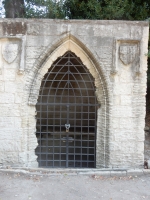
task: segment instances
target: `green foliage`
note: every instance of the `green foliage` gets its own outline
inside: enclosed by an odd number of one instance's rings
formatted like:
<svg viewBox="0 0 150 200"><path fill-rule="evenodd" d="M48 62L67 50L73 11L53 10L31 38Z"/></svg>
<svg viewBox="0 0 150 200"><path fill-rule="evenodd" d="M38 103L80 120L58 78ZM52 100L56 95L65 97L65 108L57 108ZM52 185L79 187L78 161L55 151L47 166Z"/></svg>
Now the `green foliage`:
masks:
<svg viewBox="0 0 150 200"><path fill-rule="evenodd" d="M11 2L11 3L16 1L18 2L22 2L22 6L20 3L20 6L25 7L25 16L23 17L32 18L65 18L65 16L67 16L71 19L102 19L113 20L111 19L118 20L144 20L150 17L150 3L146 0L91 0L25 0L25 5L23 1L24 0L3 0L3 4L6 8L6 4Z"/></svg>
<svg viewBox="0 0 150 200"><path fill-rule="evenodd" d="M64 3L64 9L68 11L68 13L67 13L70 19L100 19L100 14L102 10L100 2L96 0L89 0L91 1L83 0L85 1L81 0L66 0Z"/></svg>
<svg viewBox="0 0 150 200"><path fill-rule="evenodd" d="M126 4L127 0L125 0L124 4L122 4L122 0L118 0L118 2L115 1L117 0L114 0L110 2L109 0L105 0L105 7L103 7L103 18L106 19L118 19L123 18L126 8L127 5Z"/></svg>
<svg viewBox="0 0 150 200"><path fill-rule="evenodd" d="M26 17L29 18L56 18L61 19L65 17L65 13L63 9L63 0L58 1L48 0L26 0Z"/></svg>
<svg viewBox="0 0 150 200"><path fill-rule="evenodd" d="M148 5L147 1L137 0L134 1L130 0L67 0L64 2L64 6L70 13L70 18L73 19L102 19L113 20L111 19L118 20L143 20L147 19L150 15L150 2Z"/></svg>

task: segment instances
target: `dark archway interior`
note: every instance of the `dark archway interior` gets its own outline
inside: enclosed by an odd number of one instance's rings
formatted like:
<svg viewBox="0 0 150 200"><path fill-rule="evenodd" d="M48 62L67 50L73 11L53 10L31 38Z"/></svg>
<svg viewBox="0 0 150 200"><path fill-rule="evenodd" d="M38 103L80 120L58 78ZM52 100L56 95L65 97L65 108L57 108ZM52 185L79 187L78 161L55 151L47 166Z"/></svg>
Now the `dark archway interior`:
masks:
<svg viewBox="0 0 150 200"><path fill-rule="evenodd" d="M97 109L98 103L95 94L95 90L94 79L88 70L74 53L68 51L63 56L58 58L53 64L45 76L42 81L37 106L36 104L37 114L37 130L36 134L38 141L38 146L36 149L36 154L38 157L38 162L40 167L95 167L96 156L95 153L96 127Z"/></svg>

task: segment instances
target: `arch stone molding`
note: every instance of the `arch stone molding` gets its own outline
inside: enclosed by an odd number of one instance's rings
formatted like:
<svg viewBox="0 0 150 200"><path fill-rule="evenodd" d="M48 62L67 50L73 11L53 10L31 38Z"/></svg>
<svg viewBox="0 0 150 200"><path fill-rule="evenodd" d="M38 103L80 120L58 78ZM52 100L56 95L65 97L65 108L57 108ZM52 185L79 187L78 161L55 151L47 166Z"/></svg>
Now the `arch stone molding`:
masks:
<svg viewBox="0 0 150 200"><path fill-rule="evenodd" d="M95 81L97 99L101 107L98 109L97 124L97 129L96 152L96 167L99 168L105 167L109 167L109 141L110 127L111 105L112 105L111 100L111 90L109 78L106 73L103 65L100 61L96 53L92 49L87 47L79 40L71 34L67 34L58 40L60 41L52 43L50 48L45 50L36 62L32 70L28 75L27 85L26 85L29 91L28 102L28 106L35 106L38 98L41 82L45 74L46 74L53 63L57 58L63 56L67 51L71 51L77 55L81 59L82 63L86 66L93 77Z"/></svg>

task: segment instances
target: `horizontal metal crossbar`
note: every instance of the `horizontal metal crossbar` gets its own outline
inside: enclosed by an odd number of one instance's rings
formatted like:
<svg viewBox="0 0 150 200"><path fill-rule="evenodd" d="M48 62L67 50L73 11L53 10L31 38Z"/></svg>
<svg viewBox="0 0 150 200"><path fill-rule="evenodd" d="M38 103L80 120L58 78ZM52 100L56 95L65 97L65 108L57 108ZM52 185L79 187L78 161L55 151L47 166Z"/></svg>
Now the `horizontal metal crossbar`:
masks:
<svg viewBox="0 0 150 200"><path fill-rule="evenodd" d="M73 103L68 103L70 104L62 103L58 103L52 102L54 103L37 103L37 105L59 105L72 106L81 106L79 107L84 106L95 106L95 105L99 106L99 104L92 105L94 104L90 103L92 104L88 104L76 103L77 104Z"/></svg>

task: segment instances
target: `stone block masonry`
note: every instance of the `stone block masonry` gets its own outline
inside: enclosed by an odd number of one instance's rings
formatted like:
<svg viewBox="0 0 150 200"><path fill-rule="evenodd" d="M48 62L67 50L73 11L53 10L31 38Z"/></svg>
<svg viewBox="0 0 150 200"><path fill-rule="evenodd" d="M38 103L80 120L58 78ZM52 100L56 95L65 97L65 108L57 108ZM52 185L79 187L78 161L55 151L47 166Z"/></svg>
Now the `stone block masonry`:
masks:
<svg viewBox="0 0 150 200"><path fill-rule="evenodd" d="M67 20L33 19L29 20L25 19L0 19L0 119L0 166L25 167L38 167L37 157L34 151L38 145L36 135L36 105L42 79L54 62L68 51L72 52L81 59L82 63L86 66L94 79L96 90L96 95L99 105L97 117L96 148L96 168L142 168L144 163L144 129L145 107L146 83L148 36L149 31L148 22L131 21Z"/></svg>

